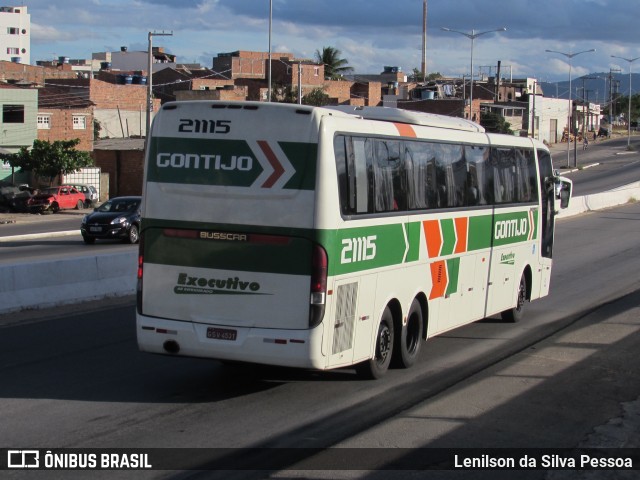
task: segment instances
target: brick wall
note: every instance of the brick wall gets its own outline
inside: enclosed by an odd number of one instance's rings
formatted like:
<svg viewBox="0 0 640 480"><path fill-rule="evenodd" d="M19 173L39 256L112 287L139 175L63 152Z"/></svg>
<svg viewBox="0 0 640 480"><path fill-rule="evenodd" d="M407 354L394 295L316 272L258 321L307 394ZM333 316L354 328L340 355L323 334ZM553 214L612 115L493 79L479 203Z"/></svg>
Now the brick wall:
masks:
<svg viewBox="0 0 640 480"><path fill-rule="evenodd" d="M285 85L290 85L294 87L298 87L298 82L299 68L302 68L301 80L304 93L324 85L324 66L312 63L304 63L301 65L295 61L281 60L274 60L272 63L272 75L273 81Z"/></svg>
<svg viewBox="0 0 640 480"><path fill-rule="evenodd" d="M247 101L248 87L244 86L237 86L232 89L197 90L176 91L176 100L180 101L185 100L211 100L234 101Z"/></svg>
<svg viewBox="0 0 640 480"><path fill-rule="evenodd" d="M97 109L110 109L118 107L122 110L132 110L136 111L145 110L147 98L147 85L133 85L115 84L95 79L90 81L90 100L95 103Z"/></svg>
<svg viewBox="0 0 640 480"><path fill-rule="evenodd" d="M378 106L382 104L381 86L381 82L368 82L364 83L360 82L355 82L351 89L351 95L350 104L353 105L374 106Z"/></svg>
<svg viewBox="0 0 640 480"><path fill-rule="evenodd" d="M141 195L142 193L144 162L144 151L140 150L94 150L92 154L94 160L95 166L101 168L101 172L109 175L109 197L132 195Z"/></svg>
<svg viewBox="0 0 640 480"><path fill-rule="evenodd" d="M230 54L222 54L213 58L212 69L227 78L233 79L238 78L266 78L266 63L269 57L268 52L238 51ZM271 57L273 59L285 58L289 59L293 58L293 54L289 53L278 53L272 52Z"/></svg>
<svg viewBox="0 0 640 480"><path fill-rule="evenodd" d="M37 129L37 135L39 140L52 142L58 140L70 140L78 138L80 142L76 147L77 150L86 151L93 151L93 108L77 109L55 109L41 108L37 110L39 115L49 115L50 125L50 129ZM85 119L85 129L74 129L73 120L73 115L82 115Z"/></svg>
<svg viewBox="0 0 640 480"><path fill-rule="evenodd" d="M352 82L344 81L332 81L324 81L325 92L332 100L334 102L338 104L349 104L351 97L351 88L353 84Z"/></svg>
<svg viewBox="0 0 640 480"><path fill-rule="evenodd" d="M48 68L5 61L0 61L0 81L24 81L40 85L44 85L45 79L52 78L73 79L77 78L77 72L71 70L71 65L63 65L58 68Z"/></svg>

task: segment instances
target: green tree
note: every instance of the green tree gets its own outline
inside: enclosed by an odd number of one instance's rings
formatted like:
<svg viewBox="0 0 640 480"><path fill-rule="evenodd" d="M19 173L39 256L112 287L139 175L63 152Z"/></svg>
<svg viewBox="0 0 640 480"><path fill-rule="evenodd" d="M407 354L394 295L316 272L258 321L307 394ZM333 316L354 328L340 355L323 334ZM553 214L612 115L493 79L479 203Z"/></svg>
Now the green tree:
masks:
<svg viewBox="0 0 640 480"><path fill-rule="evenodd" d="M325 72L325 79L334 80L338 80L345 74L352 72L353 68L348 65L348 60L340 57L342 54L340 50L334 47L323 47L322 51L316 50L315 56L318 63L324 64Z"/></svg>
<svg viewBox="0 0 640 480"><path fill-rule="evenodd" d="M629 111L629 96L616 96L614 99L614 110L617 115L623 115L625 119L628 115ZM640 94L636 94L631 96L631 122L638 122L638 118L640 117ZM611 106L607 106L604 110L604 115L609 115L610 110Z"/></svg>
<svg viewBox="0 0 640 480"><path fill-rule="evenodd" d="M500 133L513 135L514 132L510 129L511 125L506 121L502 115L496 113L490 112L481 112L480 124L486 129L487 132L496 133Z"/></svg>
<svg viewBox="0 0 640 480"><path fill-rule="evenodd" d="M302 103L306 105L319 106L323 106L328 105L330 98L328 94L326 94L322 88L316 88L307 94L302 97Z"/></svg>
<svg viewBox="0 0 640 480"><path fill-rule="evenodd" d="M418 68L414 68L411 75L410 74L410 79L415 82L419 82L430 81L439 79L444 78L439 72L435 72L428 74L424 78L421 72Z"/></svg>
<svg viewBox="0 0 640 480"><path fill-rule="evenodd" d="M18 168L22 171L27 171L32 172L35 176L48 179L50 186L58 175L64 175L75 172L85 167L93 165L93 161L88 152L79 151L74 148L81 142L78 138L73 140L63 140L51 142L47 141L35 140L31 149L27 147L22 147L17 153L8 155L5 158L11 167Z"/></svg>

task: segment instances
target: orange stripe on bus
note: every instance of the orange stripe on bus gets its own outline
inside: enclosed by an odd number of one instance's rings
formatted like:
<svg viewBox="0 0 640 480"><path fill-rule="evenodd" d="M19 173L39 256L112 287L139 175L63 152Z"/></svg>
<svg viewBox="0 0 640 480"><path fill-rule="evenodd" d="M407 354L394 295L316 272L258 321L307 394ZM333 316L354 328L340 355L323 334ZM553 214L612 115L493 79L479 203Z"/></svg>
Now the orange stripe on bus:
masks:
<svg viewBox="0 0 640 480"><path fill-rule="evenodd" d="M440 226L440 222L437 220L428 220L423 222L423 229L425 234L425 238L427 246L427 250L429 258L434 258L439 256L443 241L442 238Z"/></svg>
<svg viewBox="0 0 640 480"><path fill-rule="evenodd" d="M447 276L446 263L445 261L436 261L438 262L431 263L430 266L432 282L432 287L429 298L431 300L445 296L448 280Z"/></svg>
<svg viewBox="0 0 640 480"><path fill-rule="evenodd" d="M416 138L417 136L415 132L415 131L411 125L400 123L394 123L397 129L401 136L405 137L409 137Z"/></svg>
<svg viewBox="0 0 640 480"><path fill-rule="evenodd" d="M457 240L456 245L453 253L465 253L467 250L467 243L468 221L468 217L454 218Z"/></svg>

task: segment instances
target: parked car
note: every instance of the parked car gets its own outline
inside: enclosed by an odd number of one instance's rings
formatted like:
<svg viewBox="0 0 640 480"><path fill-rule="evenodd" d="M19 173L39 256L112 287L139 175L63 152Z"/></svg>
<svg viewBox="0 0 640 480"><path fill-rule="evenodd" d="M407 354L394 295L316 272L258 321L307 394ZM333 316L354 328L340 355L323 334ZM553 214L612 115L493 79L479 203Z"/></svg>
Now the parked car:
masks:
<svg viewBox="0 0 640 480"><path fill-rule="evenodd" d="M56 212L63 209L80 209L84 208L85 196L74 187L67 185L52 187L42 189L31 197L27 202L29 210L33 213Z"/></svg>
<svg viewBox="0 0 640 480"><path fill-rule="evenodd" d="M94 243L96 239L122 239L133 244L139 242L140 213L141 197L137 196L130 196L126 197L116 197L111 199L94 209L94 212L84 217L81 224L81 232L84 242L88 244Z"/></svg>
<svg viewBox="0 0 640 480"><path fill-rule="evenodd" d="M98 194L97 190L94 186L85 184L73 184L69 184L85 195L85 208L95 207L98 201Z"/></svg>
<svg viewBox="0 0 640 480"><path fill-rule="evenodd" d="M28 212L28 202L32 195L31 191L28 187L22 186L16 186L8 182L0 181L0 212L4 213L9 212Z"/></svg>

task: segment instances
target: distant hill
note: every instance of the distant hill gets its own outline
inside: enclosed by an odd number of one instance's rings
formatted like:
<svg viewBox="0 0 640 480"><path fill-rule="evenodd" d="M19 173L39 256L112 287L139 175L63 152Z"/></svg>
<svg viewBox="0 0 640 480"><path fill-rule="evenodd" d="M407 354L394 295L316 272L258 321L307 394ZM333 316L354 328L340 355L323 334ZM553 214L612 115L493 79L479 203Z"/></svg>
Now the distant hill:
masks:
<svg viewBox="0 0 640 480"><path fill-rule="evenodd" d="M609 72L605 73L593 73L580 77L572 78L571 89L572 87L572 99L585 99L594 103L603 103L603 91L605 91L605 78L606 80L606 99L609 100L610 96L610 85ZM563 98L568 99L569 80L554 83L544 82L539 82L545 97ZM614 83L613 91L624 97L628 96L629 88L629 75L627 69L627 73L614 73L610 75ZM632 94L640 93L640 74L636 73L632 73L631 77L632 89Z"/></svg>

